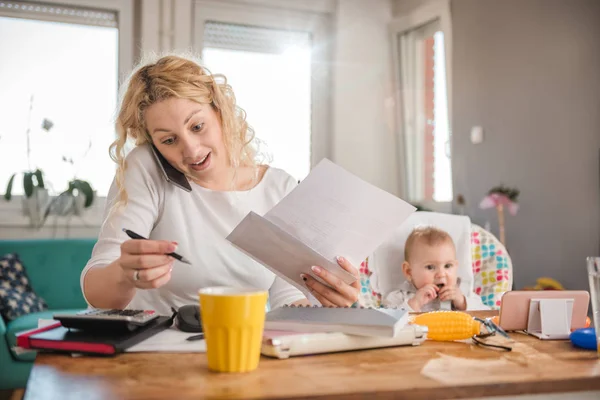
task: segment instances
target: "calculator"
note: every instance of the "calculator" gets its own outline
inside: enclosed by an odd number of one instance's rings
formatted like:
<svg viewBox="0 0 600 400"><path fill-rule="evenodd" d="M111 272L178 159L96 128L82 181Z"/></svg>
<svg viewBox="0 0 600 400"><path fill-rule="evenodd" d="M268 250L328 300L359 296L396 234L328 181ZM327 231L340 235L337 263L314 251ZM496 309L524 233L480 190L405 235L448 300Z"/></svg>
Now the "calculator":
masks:
<svg viewBox="0 0 600 400"><path fill-rule="evenodd" d="M160 315L154 310L130 310L108 309L89 309L74 314L60 313L53 314L54 319L60 321L62 326L69 328L87 330L119 330L124 329L132 331L145 325Z"/></svg>

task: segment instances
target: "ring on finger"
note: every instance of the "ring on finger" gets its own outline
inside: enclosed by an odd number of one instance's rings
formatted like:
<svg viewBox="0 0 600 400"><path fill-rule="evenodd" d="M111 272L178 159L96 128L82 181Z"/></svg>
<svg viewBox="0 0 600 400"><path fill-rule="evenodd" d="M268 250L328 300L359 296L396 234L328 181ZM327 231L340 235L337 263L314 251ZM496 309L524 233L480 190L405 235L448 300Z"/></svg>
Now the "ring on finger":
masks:
<svg viewBox="0 0 600 400"><path fill-rule="evenodd" d="M134 272L133 279L135 281L139 281L139 270L135 270Z"/></svg>

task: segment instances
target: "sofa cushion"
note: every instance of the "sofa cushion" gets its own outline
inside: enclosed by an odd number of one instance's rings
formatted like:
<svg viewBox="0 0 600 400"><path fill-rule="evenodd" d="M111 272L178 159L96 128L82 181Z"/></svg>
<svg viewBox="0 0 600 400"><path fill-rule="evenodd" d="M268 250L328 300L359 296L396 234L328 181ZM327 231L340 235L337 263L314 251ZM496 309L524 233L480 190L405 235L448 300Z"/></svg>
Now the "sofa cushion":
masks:
<svg viewBox="0 0 600 400"><path fill-rule="evenodd" d="M86 308L87 304L82 294L80 283L81 272L88 261L97 238L89 239L34 239L0 240L0 256L9 253L18 253L21 260L27 268L27 274L36 293L44 299L50 309L65 309Z"/></svg>
<svg viewBox="0 0 600 400"><path fill-rule="evenodd" d="M20 332L36 328L38 325L38 319L53 319L53 314L58 313L75 313L81 311L81 309L68 309L66 310L49 310L30 314L22 316L8 323L7 328L6 339L14 359L22 361L33 361L35 358L36 352L28 352L20 354L15 353L14 348L16 345L16 334L20 333Z"/></svg>
<svg viewBox="0 0 600 400"><path fill-rule="evenodd" d="M31 285L25 267L16 253L6 255L0 259L0 313L7 322L29 313L42 311L48 308L44 300L36 294Z"/></svg>

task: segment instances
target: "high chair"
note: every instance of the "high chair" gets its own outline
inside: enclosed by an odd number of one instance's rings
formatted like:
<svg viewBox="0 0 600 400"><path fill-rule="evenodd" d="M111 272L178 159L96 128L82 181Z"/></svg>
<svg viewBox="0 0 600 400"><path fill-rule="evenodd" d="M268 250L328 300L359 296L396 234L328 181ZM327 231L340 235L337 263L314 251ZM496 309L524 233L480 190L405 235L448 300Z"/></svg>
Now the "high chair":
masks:
<svg viewBox="0 0 600 400"><path fill-rule="evenodd" d="M426 212L415 212L394 234L392 238L385 242L370 256L362 262L359 269L361 284L360 303L366 307L381 307L382 297L401 284L404 278L401 272L401 266L403 259L404 243L411 230L417 225L433 225L448 232L455 243L459 265L459 275L461 279L461 291L471 290L481 297L483 304L493 309L499 309L501 296L512 288L512 263L510 257L502 243L491 233L476 224L472 223L468 217L449 214Z"/></svg>

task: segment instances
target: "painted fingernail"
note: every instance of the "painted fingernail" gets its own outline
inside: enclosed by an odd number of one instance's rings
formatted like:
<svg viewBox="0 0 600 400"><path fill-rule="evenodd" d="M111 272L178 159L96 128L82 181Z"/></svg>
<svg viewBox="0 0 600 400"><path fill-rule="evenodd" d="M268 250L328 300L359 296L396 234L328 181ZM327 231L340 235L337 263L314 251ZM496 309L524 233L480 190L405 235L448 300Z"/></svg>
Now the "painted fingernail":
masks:
<svg viewBox="0 0 600 400"><path fill-rule="evenodd" d="M307 279L306 275L302 274L301 273L301 278L304 279L302 280L306 282L307 280Z"/></svg>
<svg viewBox="0 0 600 400"><path fill-rule="evenodd" d="M177 250L177 246L178 247L176 242L172 242L169 246L168 248L168 252L175 252Z"/></svg>
<svg viewBox="0 0 600 400"><path fill-rule="evenodd" d="M341 256L337 256L337 261L340 262L344 262L345 260L345 258Z"/></svg>
<svg viewBox="0 0 600 400"><path fill-rule="evenodd" d="M312 265L311 270L317 274L320 274L322 271L323 270L319 267L317 266L313 266Z"/></svg>

